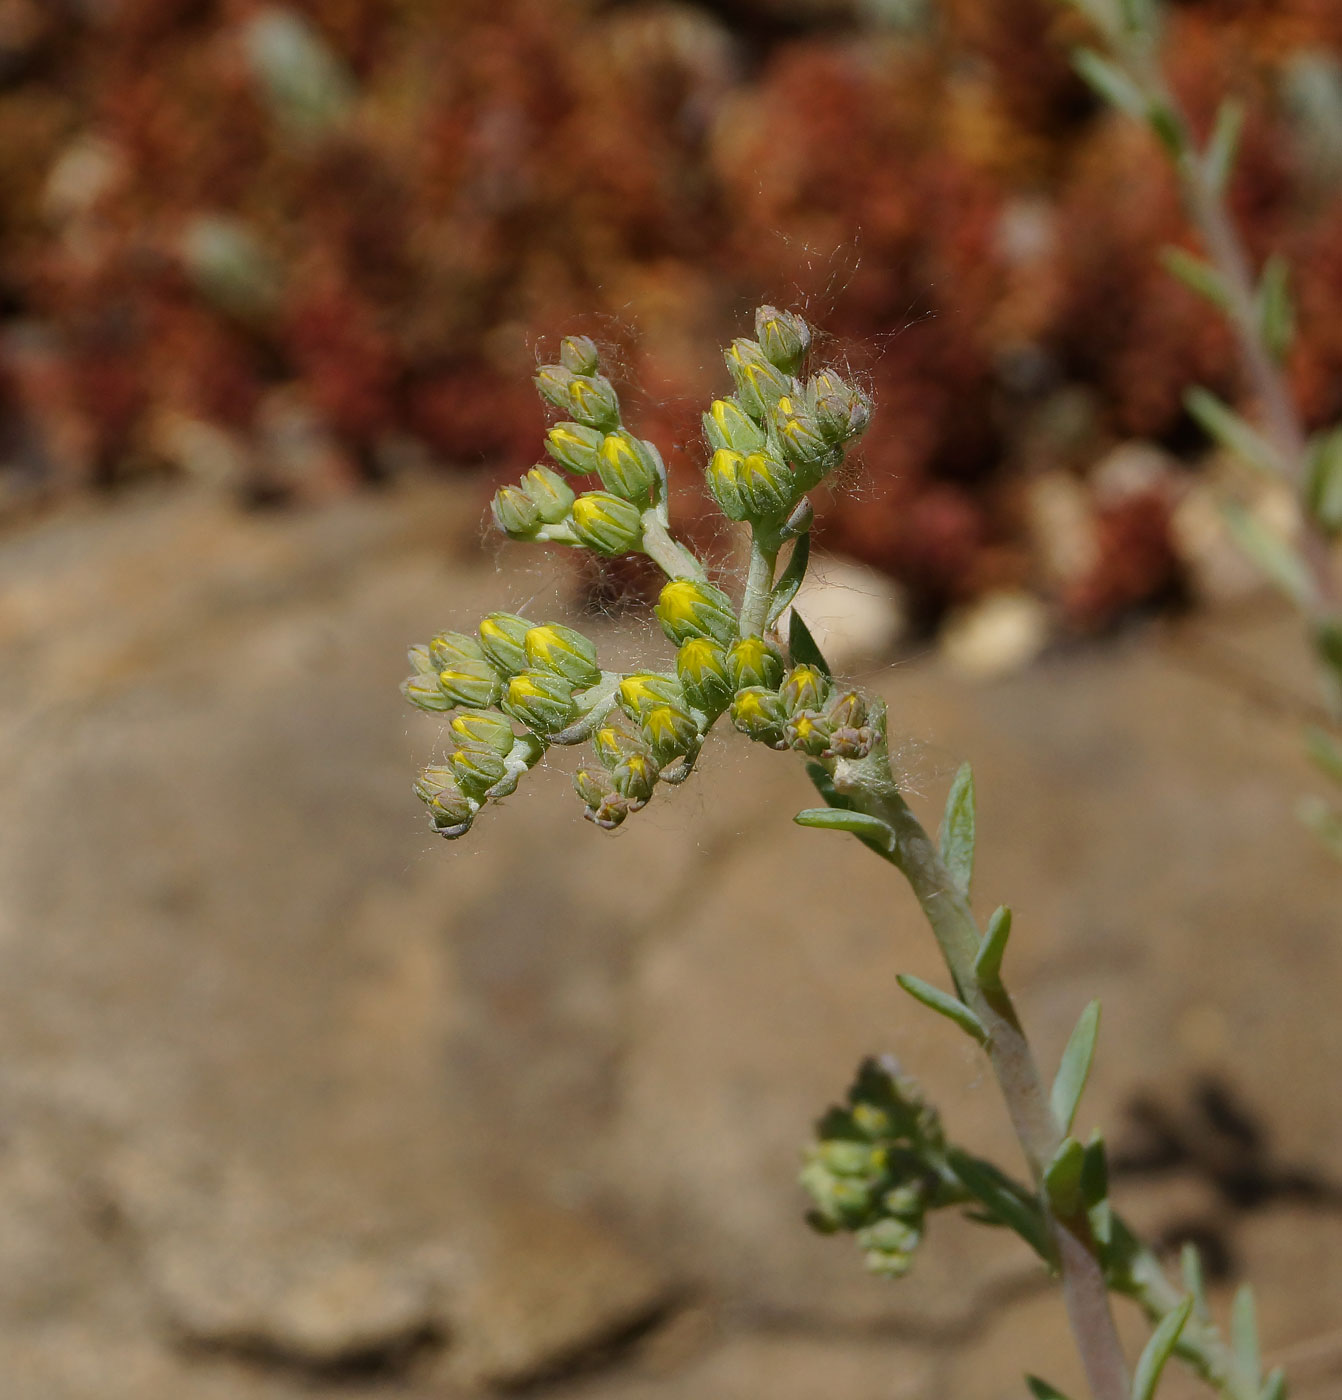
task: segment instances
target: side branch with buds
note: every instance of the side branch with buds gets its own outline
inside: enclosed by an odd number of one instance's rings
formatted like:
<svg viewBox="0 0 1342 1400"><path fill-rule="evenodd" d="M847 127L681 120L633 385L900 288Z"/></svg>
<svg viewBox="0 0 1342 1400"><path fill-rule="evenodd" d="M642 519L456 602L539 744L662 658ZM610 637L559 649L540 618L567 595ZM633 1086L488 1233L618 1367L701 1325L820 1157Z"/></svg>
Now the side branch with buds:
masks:
<svg viewBox="0 0 1342 1400"><path fill-rule="evenodd" d="M1060 1281L1093 1400L1151 1400L1167 1359L1177 1354L1228 1400L1285 1400L1284 1380L1260 1376L1250 1300L1240 1302L1228 1346L1210 1323L1195 1254L1187 1255L1182 1289L1109 1207L1103 1140L1071 1134L1099 1032L1097 1003L1084 1010L1048 1092L1001 976L1012 918L1000 908L981 930L969 906L975 827L973 783L967 765L953 784L939 841L933 841L904 801L891 771L884 704L836 681L795 608L784 636L780 629L807 571L812 511L806 494L833 472L871 417L869 399L831 369L806 372L812 332L799 316L762 306L752 338L736 339L724 354L736 390L705 413L706 485L725 517L749 530L750 563L740 599L710 580L703 562L670 532L666 470L658 449L623 426L618 396L590 339L572 336L535 379L541 396L564 416L546 435L549 458L493 498L496 525L513 539L591 550L601 556L644 553L668 575L654 612L676 655L663 671L604 668L592 641L573 628L498 611L481 619L473 633L447 631L412 649L404 697L423 711L450 716L453 750L415 783L437 833L464 836L488 802L508 796L553 745L584 750L573 781L591 822L612 830L651 800L659 784L684 782L718 720L772 749L798 751L825 805L798 814L800 825L851 833L903 874L919 901L946 961L952 991L901 976L902 989L973 1037L985 1052L1005 1100L1029 1171L1026 1183L947 1141L936 1114L890 1061L865 1063L846 1104L823 1117L802 1174L819 1230L855 1232L870 1269L892 1278L908 1271L931 1212L951 1205L1019 1233ZM1110 1292L1134 1297L1157 1325L1131 1377L1110 1311ZM1041 1400L1065 1400L1052 1386L1032 1376L1028 1387Z"/></svg>

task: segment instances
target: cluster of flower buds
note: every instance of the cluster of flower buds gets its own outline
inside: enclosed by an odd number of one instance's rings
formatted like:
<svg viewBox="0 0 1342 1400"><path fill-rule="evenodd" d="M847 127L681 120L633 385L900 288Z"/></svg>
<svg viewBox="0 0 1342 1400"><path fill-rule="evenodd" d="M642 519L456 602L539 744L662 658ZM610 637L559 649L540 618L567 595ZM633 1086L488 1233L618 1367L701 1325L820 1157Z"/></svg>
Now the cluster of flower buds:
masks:
<svg viewBox="0 0 1342 1400"><path fill-rule="evenodd" d="M866 758L875 743L875 733L868 721L867 704L855 690L834 691L828 676L817 667L803 663L784 673L781 653L759 638L746 638L737 643L727 654L727 664L736 688L731 702L731 720L735 727L750 738L779 750L791 748L813 758Z"/></svg>
<svg viewBox="0 0 1342 1400"><path fill-rule="evenodd" d="M853 1232L871 1272L890 1277L901 1276L911 1267L929 1209L965 1200L963 1191L944 1165L945 1141L937 1113L923 1102L914 1086L878 1060L865 1060L844 1106L831 1109L817 1125L817 1138L807 1149L800 1181L815 1202L808 1221L822 1233Z"/></svg>
<svg viewBox="0 0 1342 1400"><path fill-rule="evenodd" d="M865 430L872 410L868 398L829 369L804 379L800 375L811 341L810 329L801 317L766 306L757 310L755 339L736 339L724 354L737 389L735 396L715 402L704 418L705 434L713 453L706 472L709 488L722 511L732 520L762 523L785 521L804 495L840 463L846 444Z"/></svg>
<svg viewBox="0 0 1342 1400"><path fill-rule="evenodd" d="M588 337L568 337L561 343L559 363L541 367L535 381L541 398L567 416L548 431L545 445L553 464L534 465L516 485L500 488L491 505L497 527L513 539L545 541L584 547L608 557L639 549L643 536L643 512L665 498L666 472L655 445L638 438L622 426L618 397L612 383L601 373L597 348ZM602 489L575 490L563 473L575 478L598 478Z"/></svg>

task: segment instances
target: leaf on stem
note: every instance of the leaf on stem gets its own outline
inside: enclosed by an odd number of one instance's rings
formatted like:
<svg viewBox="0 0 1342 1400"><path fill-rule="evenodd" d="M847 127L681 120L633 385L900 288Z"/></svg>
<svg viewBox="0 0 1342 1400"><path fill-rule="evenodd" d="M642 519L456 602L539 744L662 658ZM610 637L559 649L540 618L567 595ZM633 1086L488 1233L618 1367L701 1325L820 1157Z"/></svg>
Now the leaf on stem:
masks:
<svg viewBox="0 0 1342 1400"><path fill-rule="evenodd" d="M1044 1170L1043 1177L1045 1190L1052 1208L1058 1219L1073 1222L1083 1209L1082 1180L1085 1163L1085 1148L1074 1138L1066 1136Z"/></svg>
<svg viewBox="0 0 1342 1400"><path fill-rule="evenodd" d="M934 1011L950 1020L982 1045L986 1044L988 1037L987 1031L972 1010L958 999L917 977L900 973L896 980L904 991Z"/></svg>
<svg viewBox="0 0 1342 1400"><path fill-rule="evenodd" d="M1054 1252L1047 1224L1037 1198L990 1162L967 1153L957 1147L949 1147L946 1154L947 1163L966 1190L982 1204L993 1219L1010 1228L1026 1241L1047 1264L1054 1264Z"/></svg>
<svg viewBox="0 0 1342 1400"><path fill-rule="evenodd" d="M1264 523L1261 518L1238 502L1229 501L1222 503L1221 513L1232 538L1257 566L1264 575L1298 607L1308 611L1312 603L1313 586L1306 565L1294 547Z"/></svg>
<svg viewBox="0 0 1342 1400"><path fill-rule="evenodd" d="M1184 395L1184 404L1189 413L1217 444L1237 456L1248 465L1271 477L1280 478L1286 474L1281 458L1274 446L1242 417L1211 392L1201 387L1192 387Z"/></svg>
<svg viewBox="0 0 1342 1400"><path fill-rule="evenodd" d="M1326 775L1338 783L1342 783L1342 746L1326 731L1316 726L1311 726L1305 732L1306 750L1312 762Z"/></svg>
<svg viewBox="0 0 1342 1400"><path fill-rule="evenodd" d="M1208 262L1182 248L1172 245L1168 245L1160 251L1159 259L1164 269L1191 290L1201 296L1222 312L1229 311L1231 302L1229 293L1219 272Z"/></svg>
<svg viewBox="0 0 1342 1400"><path fill-rule="evenodd" d="M979 985L986 990L998 990L1002 989L1001 968L1012 925L1012 914L1010 908L1001 905L991 916L973 968L974 976Z"/></svg>
<svg viewBox="0 0 1342 1400"><path fill-rule="evenodd" d="M1152 1400L1165 1365L1173 1351L1194 1304L1193 1297L1186 1297L1179 1306L1165 1316L1155 1330L1139 1358L1133 1381L1132 1392L1133 1400Z"/></svg>
<svg viewBox="0 0 1342 1400"><path fill-rule="evenodd" d="M1100 1021L1100 1001L1094 1000L1083 1010L1065 1048L1052 1088L1050 1101L1054 1118L1061 1132L1065 1134L1070 1131L1093 1061Z"/></svg>
<svg viewBox="0 0 1342 1400"><path fill-rule="evenodd" d="M832 671L820 648L800 614L793 608L790 614L789 629L789 649L792 666L802 664L815 666L827 676L832 676Z"/></svg>
<svg viewBox="0 0 1342 1400"><path fill-rule="evenodd" d="M1260 334L1265 348L1273 359L1280 363L1289 351L1295 335L1295 311L1290 289L1290 267L1286 259L1279 253L1274 253L1266 261L1260 279L1257 296Z"/></svg>
<svg viewBox="0 0 1342 1400"><path fill-rule="evenodd" d="M1334 430L1314 436L1308 447L1303 495L1305 503L1315 521L1331 534L1342 528L1342 430Z"/></svg>
<svg viewBox="0 0 1342 1400"><path fill-rule="evenodd" d="M1096 51L1088 47L1080 47L1071 56L1072 65L1081 78L1103 99L1130 116L1140 120L1147 119L1148 102L1145 94L1127 73Z"/></svg>
<svg viewBox="0 0 1342 1400"><path fill-rule="evenodd" d="M1288 1389L1284 1370L1278 1366L1269 1375L1260 1393L1260 1400L1287 1400Z"/></svg>
<svg viewBox="0 0 1342 1400"><path fill-rule="evenodd" d="M1049 1383L1036 1376L1026 1374L1026 1384L1035 1400L1069 1400L1065 1394Z"/></svg>
<svg viewBox="0 0 1342 1400"><path fill-rule="evenodd" d="M808 567L810 551L810 534L808 530L798 536L787 565L772 590L765 625L772 626L792 602L801 586Z"/></svg>
<svg viewBox="0 0 1342 1400"><path fill-rule="evenodd" d="M1182 1247L1180 1259L1181 1271L1185 1288L1194 1301L1194 1314L1200 1322L1206 1323L1210 1321L1210 1310L1206 1292L1205 1281L1200 1253L1194 1243L1186 1242Z"/></svg>
<svg viewBox="0 0 1342 1400"><path fill-rule="evenodd" d="M895 831L885 822L874 816L845 808L808 808L798 813L793 819L796 824L810 828L845 831L858 836L864 843L883 854L893 855L897 842Z"/></svg>
<svg viewBox="0 0 1342 1400"><path fill-rule="evenodd" d="M1230 183L1238 153L1239 141L1245 114L1244 104L1235 97L1226 97L1219 106L1211 135L1203 155L1204 172L1215 194L1222 195Z"/></svg>
<svg viewBox="0 0 1342 1400"><path fill-rule="evenodd" d="M1230 1338L1235 1370L1243 1386L1249 1389L1257 1389L1261 1380L1261 1360L1253 1288L1247 1284L1238 1289L1232 1304L1230 1323Z"/></svg>
<svg viewBox="0 0 1342 1400"><path fill-rule="evenodd" d="M968 898L973 869L975 838L975 796L973 776L970 764L966 762L961 765L954 778L947 800L939 835L940 854L957 888L964 897Z"/></svg>
<svg viewBox="0 0 1342 1400"><path fill-rule="evenodd" d="M1113 1237L1113 1214L1108 1198L1108 1174L1107 1155L1101 1134L1097 1129L1085 1145L1080 1182L1082 1203L1088 1215L1094 1235L1099 1243L1107 1248Z"/></svg>

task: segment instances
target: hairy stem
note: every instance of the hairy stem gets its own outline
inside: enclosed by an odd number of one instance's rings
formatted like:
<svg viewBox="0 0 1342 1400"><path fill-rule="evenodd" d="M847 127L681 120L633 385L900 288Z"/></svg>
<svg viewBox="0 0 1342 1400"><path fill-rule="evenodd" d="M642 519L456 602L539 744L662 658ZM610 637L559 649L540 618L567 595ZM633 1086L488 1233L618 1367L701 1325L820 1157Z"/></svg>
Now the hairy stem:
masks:
<svg viewBox="0 0 1342 1400"><path fill-rule="evenodd" d="M650 558L671 578L705 579L707 575L703 565L689 549L674 539L653 508L643 512L642 523L643 528L642 551Z"/></svg>
<svg viewBox="0 0 1342 1400"><path fill-rule="evenodd" d="M1055 1241L1069 1320L1094 1400L1130 1400L1128 1370L1110 1307L1108 1286L1095 1242L1085 1219L1063 1223L1055 1217L1042 1190L1043 1173L1062 1141L1038 1068L1009 998L1000 989L990 994L980 987L973 969L981 938L964 892L957 887L928 834L905 803L891 774L883 736L877 750L865 760L835 764L834 783L860 811L882 819L895 833L896 841L888 858L906 876L932 928L958 992L988 1032L986 1049L1014 1128L1037 1188Z"/></svg>
<svg viewBox="0 0 1342 1400"><path fill-rule="evenodd" d="M777 539L764 534L758 526L752 530L750 561L740 617L741 636L762 636L767 616L777 558L781 546Z"/></svg>

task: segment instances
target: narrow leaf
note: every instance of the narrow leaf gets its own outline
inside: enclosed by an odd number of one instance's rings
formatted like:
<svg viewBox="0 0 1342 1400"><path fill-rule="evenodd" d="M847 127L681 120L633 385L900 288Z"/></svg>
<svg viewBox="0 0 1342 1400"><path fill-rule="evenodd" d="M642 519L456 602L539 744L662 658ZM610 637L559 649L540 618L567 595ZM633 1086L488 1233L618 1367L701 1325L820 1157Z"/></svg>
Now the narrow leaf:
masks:
<svg viewBox="0 0 1342 1400"><path fill-rule="evenodd" d="M1066 1136L1044 1171L1044 1186L1055 1215L1062 1221L1073 1221L1083 1209L1081 1184L1085 1161L1085 1148L1074 1138Z"/></svg>
<svg viewBox="0 0 1342 1400"><path fill-rule="evenodd" d="M1103 99L1134 118L1145 120L1148 107L1147 99L1138 86L1127 74L1093 49L1082 47L1073 52L1072 63L1079 76Z"/></svg>
<svg viewBox="0 0 1342 1400"><path fill-rule="evenodd" d="M1081 1014L1064 1051L1051 1091L1051 1108L1060 1131L1065 1134L1070 1131L1093 1061L1100 1021L1100 1004L1097 1000L1089 1003Z"/></svg>
<svg viewBox="0 0 1342 1400"><path fill-rule="evenodd" d="M1246 1284L1238 1290L1232 1304L1230 1323L1230 1339L1236 1373L1244 1386L1256 1389L1261 1381L1261 1364L1254 1295L1251 1286Z"/></svg>
<svg viewBox="0 0 1342 1400"><path fill-rule="evenodd" d="M1195 1302L1188 1296L1178 1307L1165 1316L1155 1330L1139 1358L1133 1381L1132 1394L1134 1400L1152 1400L1165 1365L1172 1353Z"/></svg>
<svg viewBox="0 0 1342 1400"><path fill-rule="evenodd" d="M1265 347L1274 360L1280 363L1289 351L1295 335L1295 311L1290 289L1290 265L1282 255L1274 253L1266 261L1261 276L1257 295L1260 332Z"/></svg>
<svg viewBox="0 0 1342 1400"><path fill-rule="evenodd" d="M1342 783L1342 748L1332 736L1316 725L1305 730L1305 738L1307 753L1314 764L1325 774L1336 782Z"/></svg>
<svg viewBox="0 0 1342 1400"><path fill-rule="evenodd" d="M1026 1384L1035 1400L1069 1400L1064 1394L1049 1383L1034 1375L1026 1374Z"/></svg>
<svg viewBox="0 0 1342 1400"><path fill-rule="evenodd" d="M1222 502L1221 512L1231 536L1271 583L1280 589L1298 607L1308 611L1312 605L1313 586L1306 566L1294 547L1272 530L1256 515L1237 502Z"/></svg>
<svg viewBox="0 0 1342 1400"><path fill-rule="evenodd" d="M990 1162L967 1153L952 1146L946 1153L947 1163L966 1190L976 1198L997 1221L1013 1230L1025 1240L1046 1263L1053 1263L1054 1253L1047 1226L1038 1199Z"/></svg>
<svg viewBox="0 0 1342 1400"><path fill-rule="evenodd" d="M809 562L810 548L810 534L808 530L798 536L787 565L772 589L767 617L767 625L772 626L794 599L804 579Z"/></svg>
<svg viewBox="0 0 1342 1400"><path fill-rule="evenodd" d="M1170 156L1177 161L1184 157L1188 144L1184 123L1176 110L1163 100L1157 100L1150 103L1146 115L1148 124Z"/></svg>
<svg viewBox="0 0 1342 1400"><path fill-rule="evenodd" d="M813 665L819 669L827 676L832 676L832 671L808 627L794 607L790 613L789 634L789 649L792 665L802 664Z"/></svg>
<svg viewBox="0 0 1342 1400"><path fill-rule="evenodd" d="M844 831L856 835L868 845L884 854L893 854L896 846L896 834L888 824L875 816L847 809L826 807L806 809L794 816L794 822L801 826L820 829Z"/></svg>
<svg viewBox="0 0 1342 1400"><path fill-rule="evenodd" d="M1260 1393L1260 1400L1287 1400L1288 1387L1284 1370L1278 1366L1269 1375Z"/></svg>
<svg viewBox="0 0 1342 1400"><path fill-rule="evenodd" d="M956 998L919 978L905 974L899 974L896 979L903 990L934 1011L950 1020L980 1043L985 1045L988 1038L986 1030L972 1010Z"/></svg>
<svg viewBox="0 0 1342 1400"><path fill-rule="evenodd" d="M1210 1310L1206 1292L1205 1280L1200 1253L1194 1243L1188 1242L1183 1245L1181 1252L1181 1270L1185 1288L1194 1301L1194 1312L1199 1321L1205 1323L1210 1322Z"/></svg>
<svg viewBox="0 0 1342 1400"><path fill-rule="evenodd" d="M1280 457L1274 446L1246 421L1212 393L1200 387L1193 387L1184 394L1184 404L1190 414L1213 440L1249 465L1274 478L1279 478L1286 474Z"/></svg>
<svg viewBox="0 0 1342 1400"><path fill-rule="evenodd" d="M1244 104L1234 97L1227 97L1220 105L1209 141L1203 155L1204 169L1208 180L1217 194L1224 193L1232 176L1238 153L1239 141L1245 114Z"/></svg>
<svg viewBox="0 0 1342 1400"><path fill-rule="evenodd" d="M1108 1174L1107 1155L1101 1134L1096 1130L1085 1146L1080 1183L1082 1202L1091 1224L1092 1230L1098 1242L1107 1248L1113 1237L1113 1214L1108 1198Z"/></svg>
<svg viewBox="0 0 1342 1400"><path fill-rule="evenodd" d="M1209 263L1184 249L1169 244L1160 251L1159 259L1164 269L1193 291L1224 312L1230 309L1230 296L1220 275Z"/></svg>
<svg viewBox="0 0 1342 1400"><path fill-rule="evenodd" d="M949 792L939 836L940 855L962 896L968 897L973 870L975 837L975 794L971 765L965 761L957 772Z"/></svg>
<svg viewBox="0 0 1342 1400"><path fill-rule="evenodd" d="M1001 967L1012 925L1012 912L1007 906L1000 906L989 919L986 931L974 964L974 976L980 986L986 989L1000 989L1002 985L1001 978Z"/></svg>
<svg viewBox="0 0 1342 1400"><path fill-rule="evenodd" d="M1334 430L1317 436L1310 442L1307 456L1304 495L1305 504L1316 522L1332 534L1342 529L1342 430Z"/></svg>

